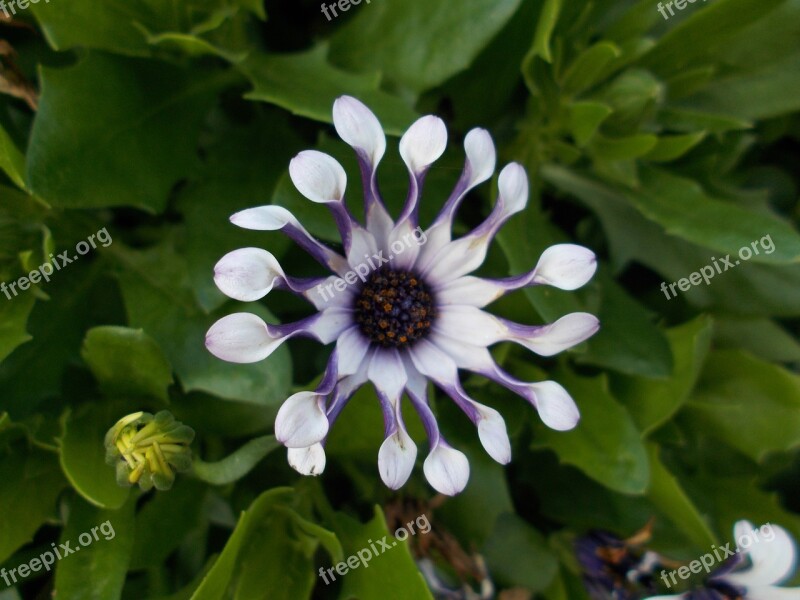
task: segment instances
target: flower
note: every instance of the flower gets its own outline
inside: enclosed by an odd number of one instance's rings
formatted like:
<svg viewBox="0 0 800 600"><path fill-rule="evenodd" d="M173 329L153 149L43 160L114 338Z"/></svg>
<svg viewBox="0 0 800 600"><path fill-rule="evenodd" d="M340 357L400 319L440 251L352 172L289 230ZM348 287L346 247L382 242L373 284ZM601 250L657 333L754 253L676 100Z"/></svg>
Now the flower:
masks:
<svg viewBox="0 0 800 600"><path fill-rule="evenodd" d="M594 600L637 600L643 597L640 590L655 591L653 571L662 563L660 557L651 551L646 550L642 547L651 537L652 521L631 537L624 540L611 533L599 530L592 531L577 539L575 543L576 556L583 572L583 581L589 596Z"/></svg>
<svg viewBox="0 0 800 600"><path fill-rule="evenodd" d="M418 222L418 204L427 171L446 149L447 133L443 120L427 115L414 122L400 140L399 151L409 171L410 189L398 220L392 220L377 189L376 170L386 150L386 138L377 117L356 98L342 96L333 103L333 122L340 137L355 150L361 167L365 201L365 224L352 217L344 201L347 175L333 157L314 150L300 152L289 164L290 179L305 198L328 206L341 234L344 256L315 240L292 213L274 204L243 210L229 218L235 225L251 230L280 230L334 274L326 278L300 279L287 276L274 256L258 247L236 250L223 257L215 267L215 282L228 297L243 301L256 301L276 287L306 298L319 312L293 324L273 325L248 312L229 315L216 322L207 332L206 345L211 353L227 362L248 363L266 359L281 343L295 336L313 337L324 344L336 342L320 385L313 391L303 391L288 398L278 412L275 424L276 437L289 449L289 463L302 474L319 474L326 464L323 443L330 428L354 392L369 380L375 388L385 419L385 439L378 453L379 472L386 485L395 490L407 482L418 452L406 430L401 413L401 398L404 392L420 416L431 444L423 474L437 491L451 496L463 490L470 474L466 455L449 445L440 432L427 397L427 381L433 381L474 422L485 450L499 463L509 463L512 451L503 418L497 411L468 397L459 380L459 368L479 373L519 394L533 405L547 425L558 430L572 429L580 418L576 405L564 388L553 381L528 383L516 379L497 366L487 348L500 341L511 341L548 357L586 340L598 330L598 319L587 313L571 313L546 326L525 326L491 315L482 308L510 291L542 283L571 291L585 284L595 273L596 257L590 250L569 243L549 247L531 272L497 281L468 275L480 266L497 231L514 214L524 209L528 198L528 179L522 166L511 162L498 176L499 195L490 216L468 235L452 240L452 223L457 209L469 191L492 176L497 156L489 132L475 128L465 137L466 165L453 191L433 224L423 231Z"/></svg>
<svg viewBox="0 0 800 600"><path fill-rule="evenodd" d="M105 435L106 463L116 467L117 481L120 486L130 486L138 483L141 489L147 491L154 486L159 490L169 490L173 485L176 471L186 471L191 468L192 460L190 445L194 438L195 433L191 428L175 420L172 414L167 411L161 411L154 415L140 411L123 417Z"/></svg>
<svg viewBox="0 0 800 600"><path fill-rule="evenodd" d="M783 588L778 585L789 579L795 569L796 549L792 539L786 530L776 525L766 525L760 528L761 537L754 536L759 530L746 520L741 520L734 525L734 536L742 548L708 576L701 587L676 595L651 596L645 600L793 600L800 599L800 588ZM750 544L745 548L743 543L746 538ZM769 535L764 531L769 526Z"/></svg>

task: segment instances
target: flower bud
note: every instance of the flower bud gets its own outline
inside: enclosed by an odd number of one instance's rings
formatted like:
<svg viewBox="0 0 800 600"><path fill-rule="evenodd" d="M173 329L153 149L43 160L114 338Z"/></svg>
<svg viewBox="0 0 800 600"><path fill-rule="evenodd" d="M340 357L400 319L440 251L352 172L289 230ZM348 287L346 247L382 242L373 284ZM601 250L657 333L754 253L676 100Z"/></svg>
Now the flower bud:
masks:
<svg viewBox="0 0 800 600"><path fill-rule="evenodd" d="M192 459L190 445L196 433L189 427L176 420L169 411L161 411L154 416L150 413L140 412L131 414L119 420L106 434L105 441L107 465L115 466L118 484L126 487L137 483L143 491L147 491L154 487L159 490L167 490L172 487L175 477L175 472L182 472L191 469Z"/></svg>

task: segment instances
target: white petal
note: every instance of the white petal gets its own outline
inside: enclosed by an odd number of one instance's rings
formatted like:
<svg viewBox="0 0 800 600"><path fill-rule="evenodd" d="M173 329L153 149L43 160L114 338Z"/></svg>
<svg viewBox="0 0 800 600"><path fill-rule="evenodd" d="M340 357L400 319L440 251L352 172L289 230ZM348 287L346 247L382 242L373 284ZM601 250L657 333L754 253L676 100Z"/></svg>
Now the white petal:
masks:
<svg viewBox="0 0 800 600"><path fill-rule="evenodd" d="M432 487L440 493L450 496L458 494L465 488L469 478L470 466L467 458L462 452L440 443L426 458L423 468L425 476Z"/></svg>
<svg viewBox="0 0 800 600"><path fill-rule="evenodd" d="M288 448L288 461L290 466L301 474L315 476L320 474L324 471L326 464L326 455L324 449L319 442L307 448Z"/></svg>
<svg viewBox="0 0 800 600"><path fill-rule="evenodd" d="M339 355L338 372L340 377L355 374L363 362L370 347L369 342L360 331L357 325L348 329L340 335L337 341L338 357Z"/></svg>
<svg viewBox="0 0 800 600"><path fill-rule="evenodd" d="M347 284L343 278L336 276L329 276L316 286L307 290L303 295L310 302L319 310L336 307L346 309L352 308L355 297L355 288ZM341 279L344 283L344 289L340 290L335 288L336 282Z"/></svg>
<svg viewBox="0 0 800 600"><path fill-rule="evenodd" d="M297 220L291 212L281 206L273 205L267 205L243 210L234 214L230 217L230 221L234 224L245 229L258 230L266 230L271 231L281 229L288 224L299 224Z"/></svg>
<svg viewBox="0 0 800 600"><path fill-rule="evenodd" d="M769 524L765 525L766 531L766 539L761 527L756 529L749 521L740 521L735 524L734 532L736 545L749 555L752 565L749 569L728 574L725 578L739 585L746 587L770 586L780 583L788 578L794 572L796 553L796 549L793 540L786 530L780 526ZM751 543L746 549L741 541L747 537Z"/></svg>
<svg viewBox="0 0 800 600"><path fill-rule="evenodd" d="M542 327L534 334L528 336L514 335L513 330L510 340L517 342L542 356L551 356L573 347L591 337L599 328L599 321L595 316L588 313L577 312L565 315L553 323Z"/></svg>
<svg viewBox="0 0 800 600"><path fill-rule="evenodd" d="M363 152L374 167L379 163L385 152L386 142L384 131L378 119L368 107L352 96L341 96L335 100L333 107L333 119L336 130L342 140L352 147Z"/></svg>
<svg viewBox="0 0 800 600"><path fill-rule="evenodd" d="M488 346L505 339L509 334L508 330L501 321L491 314L473 306L455 305L441 307L433 327L435 331L452 339L464 342L476 346Z"/></svg>
<svg viewBox="0 0 800 600"><path fill-rule="evenodd" d="M761 587L748 587L745 598L748 600L800 600L800 588L782 588L770 586L765 586Z"/></svg>
<svg viewBox="0 0 800 600"><path fill-rule="evenodd" d="M242 248L226 254L214 267L214 280L218 288L228 297L245 302L258 300L270 292L276 279L285 277L284 273L277 260L273 255L265 250L257 248Z"/></svg>
<svg viewBox="0 0 800 600"><path fill-rule="evenodd" d="M398 489L404 485L410 476L416 460L417 450L415 443L405 431L403 427L399 427L395 433L386 438L380 448L378 462L380 476L387 487L394 490Z"/></svg>
<svg viewBox="0 0 800 600"><path fill-rule="evenodd" d="M427 237L420 227L413 227L410 219L404 219L397 224L389 234L383 256L391 261L391 265L396 269L411 269L413 266L420 251L420 247L427 241Z"/></svg>
<svg viewBox="0 0 800 600"><path fill-rule="evenodd" d="M378 246L374 236L367 230L360 227L354 227L351 232L351 243L347 255L349 265L362 280L374 269L370 265L370 259L375 265L376 261L373 256L378 250Z"/></svg>
<svg viewBox="0 0 800 600"><path fill-rule="evenodd" d="M309 150L301 152L290 161L289 170L291 179L298 191L309 200L318 203L338 202L343 199L347 180L346 174L339 162L329 155L315 150Z"/></svg>
<svg viewBox="0 0 800 600"><path fill-rule="evenodd" d="M471 188L491 178L496 165L496 151L492 138L486 129L476 128L469 131L464 140L464 146L470 171L470 176L468 188Z"/></svg>
<svg viewBox="0 0 800 600"><path fill-rule="evenodd" d="M322 407L321 397L313 392L304 391L293 395L285 401L278 412L275 422L275 435L278 440L289 448L307 448L323 440L328 432L329 427L328 420Z"/></svg>
<svg viewBox="0 0 800 600"><path fill-rule="evenodd" d="M555 430L564 431L573 429L579 421L580 413L574 401L568 392L559 384L553 381L544 381L542 382L529 384L535 395L535 404L541 419L547 426Z"/></svg>
<svg viewBox="0 0 800 600"><path fill-rule="evenodd" d="M504 287L491 281L471 276L465 276L454 280L446 282L436 289L436 300L439 305L466 305L480 308L486 306L506 293Z"/></svg>
<svg viewBox="0 0 800 600"><path fill-rule="evenodd" d="M401 156L411 172L415 174L419 174L440 157L446 149L447 137L447 131L444 122L438 117L430 115L419 118L405 133L401 139L399 147Z"/></svg>
<svg viewBox="0 0 800 600"><path fill-rule="evenodd" d="M335 307L324 309L319 314L319 318L308 327L308 332L317 338L321 343L326 344L330 343L337 339L344 331L352 326L354 322L353 310Z"/></svg>
<svg viewBox="0 0 800 600"><path fill-rule="evenodd" d="M547 248L541 256L534 273L534 282L553 286L565 290L574 290L579 288L589 281L595 273L597 266L596 256L593 252L581 246L570 244L559 244Z"/></svg>
<svg viewBox="0 0 800 600"><path fill-rule="evenodd" d="M519 163L509 163L501 172L498 179L498 186L499 196L502 200L506 213L510 215L520 211L524 209L527 203L529 191L528 179L524 169Z"/></svg>
<svg viewBox="0 0 800 600"><path fill-rule="evenodd" d="M485 406L480 407L481 418L478 424L478 429L479 437L484 448L489 455L496 461L501 464L508 464L511 460L511 447L505 423L500 413L495 410Z"/></svg>
<svg viewBox="0 0 800 600"><path fill-rule="evenodd" d="M417 342L408 353L416 369L423 375L434 381L452 385L458 380L457 366L453 360L439 348L427 339L422 339Z"/></svg>
<svg viewBox="0 0 800 600"><path fill-rule="evenodd" d="M206 335L205 344L208 350L215 356L225 361L237 363L253 363L267 358L283 341L283 337L274 337L270 335L266 324L259 316L249 313L235 313L222 318L212 325Z"/></svg>
<svg viewBox="0 0 800 600"><path fill-rule="evenodd" d="M407 381L407 376L401 359L397 350L389 349L377 348L371 359L368 370L368 376L378 390L391 400L399 399Z"/></svg>

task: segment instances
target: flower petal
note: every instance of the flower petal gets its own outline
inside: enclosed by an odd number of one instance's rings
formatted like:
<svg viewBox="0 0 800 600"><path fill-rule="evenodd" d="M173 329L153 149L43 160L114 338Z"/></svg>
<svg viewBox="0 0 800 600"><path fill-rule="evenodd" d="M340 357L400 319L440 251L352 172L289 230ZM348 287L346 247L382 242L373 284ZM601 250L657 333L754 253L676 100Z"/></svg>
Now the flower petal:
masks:
<svg viewBox="0 0 800 600"><path fill-rule="evenodd" d="M295 186L302 195L313 202L318 203L340 202L343 200L347 181L346 173L340 163L330 155L314 150L307 150L299 153L290 161L289 170L290 177Z"/></svg>
<svg viewBox="0 0 800 600"><path fill-rule="evenodd" d="M285 275L275 256L265 250L257 248L243 248L230 252L218 261L214 268L214 280L218 288L228 297L245 302L258 300L268 294L276 283L276 279L284 279Z"/></svg>
<svg viewBox="0 0 800 600"><path fill-rule="evenodd" d="M288 448L288 461L290 466L302 475L308 475L315 476L319 475L324 471L326 464L326 455L323 447L319 442L309 447L305 448Z"/></svg>
<svg viewBox="0 0 800 600"><path fill-rule="evenodd" d="M209 330L206 335L205 344L208 350L216 357L229 362L240 363L250 363L257 362L266 358L283 342L283 337L271 335L266 323L259 316L249 313L235 313L219 319Z"/></svg>
<svg viewBox="0 0 800 600"><path fill-rule="evenodd" d="M461 452L442 442L432 450L424 462L423 470L427 480L434 489L440 493L450 496L458 494L465 488L469 478L470 467L467 457Z"/></svg>
<svg viewBox="0 0 800 600"><path fill-rule="evenodd" d="M323 440L329 431L329 423L323 407L324 397L314 392L303 391L293 395L286 400L278 411L275 422L275 435L278 440L289 448L307 448Z"/></svg>
<svg viewBox="0 0 800 600"><path fill-rule="evenodd" d="M339 355L338 375L343 376L355 374L361 366L370 348L370 343L361 332L358 326L353 326L343 332L337 339L337 348Z"/></svg>
<svg viewBox="0 0 800 600"><path fill-rule="evenodd" d="M471 276L464 276L445 283L435 288L437 304L442 305L465 305L480 308L486 306L505 294L506 290L500 282Z"/></svg>
<svg viewBox="0 0 800 600"><path fill-rule="evenodd" d="M515 342L542 356L551 356L570 348L584 341L596 333L599 328L599 321L595 316L588 313L577 312L565 315L552 324L541 326L527 326L507 321L503 319L503 323L510 332L506 340Z"/></svg>
<svg viewBox="0 0 800 600"><path fill-rule="evenodd" d="M565 431L573 429L580 420L580 413L574 401L568 392L559 384L553 381L543 381L543 382L527 384L534 396L533 400L541 418L545 425L557 431Z"/></svg>
<svg viewBox="0 0 800 600"><path fill-rule="evenodd" d="M487 130L476 127L468 132L464 140L464 146L467 159L465 170L469 172L467 183L468 190L490 179L494 172L496 164L496 150L491 136Z"/></svg>
<svg viewBox="0 0 800 600"><path fill-rule="evenodd" d="M735 542L740 549L748 555L751 561L750 568L728 574L725 579L734 583L748 588L762 586L770 586L778 584L789 578L794 571L796 559L796 550L795 545L791 537L785 529L777 525L768 524L773 536L768 540L762 532L762 528L755 528L750 522L743 520L736 523L734 529ZM751 545L745 548L742 542L745 538L749 538Z"/></svg>
<svg viewBox="0 0 800 600"><path fill-rule="evenodd" d="M565 290L574 290L580 288L591 279L597 268L596 256L593 252L581 246L572 244L558 244L548 248L543 252L533 273L533 283L550 285Z"/></svg>
<svg viewBox="0 0 800 600"><path fill-rule="evenodd" d="M359 154L363 154L373 167L378 165L384 154L386 147L386 138L382 127L378 119L368 107L354 97L348 96L341 96L335 100L333 107L333 121L337 132L341 139L356 150Z"/></svg>
<svg viewBox="0 0 800 600"><path fill-rule="evenodd" d="M496 461L501 464L508 464L511 460L511 447L506 425L504 420L498 411L484 405L480 405L479 411L481 416L477 424L480 441L488 454Z"/></svg>
<svg viewBox="0 0 800 600"><path fill-rule="evenodd" d="M410 476L416 460L417 452L416 445L405 430L404 426L398 426L396 431L386 438L380 448L378 462L379 470L381 478L387 487L394 490L398 489L404 485Z"/></svg>
<svg viewBox="0 0 800 600"><path fill-rule="evenodd" d="M368 376L375 386L377 391L393 401L400 398L407 381L407 375L398 351L393 349L376 348L368 366Z"/></svg>
<svg viewBox="0 0 800 600"><path fill-rule="evenodd" d="M399 147L400 153L410 172L414 174L420 174L443 154L446 148L447 140L447 130L443 121L437 117L430 115L421 118L414 122L401 138Z"/></svg>
<svg viewBox="0 0 800 600"><path fill-rule="evenodd" d="M347 262L344 257L340 255L318 241L302 226L294 215L283 207L272 205L267 205L248 209L238 212L230 217L231 222L240 227L247 229L267 231L279 230L296 243L315 259L335 273L343 275L349 270Z"/></svg>

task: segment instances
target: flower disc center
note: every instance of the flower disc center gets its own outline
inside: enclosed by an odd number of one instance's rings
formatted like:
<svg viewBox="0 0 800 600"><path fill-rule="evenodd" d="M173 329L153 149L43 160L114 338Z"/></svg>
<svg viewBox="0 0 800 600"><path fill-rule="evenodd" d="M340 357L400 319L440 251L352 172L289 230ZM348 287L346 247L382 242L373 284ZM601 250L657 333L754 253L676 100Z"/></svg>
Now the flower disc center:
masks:
<svg viewBox="0 0 800 600"><path fill-rule="evenodd" d="M373 342L387 348L408 347L427 334L436 315L434 297L424 282L413 273L406 271L399 271L382 268L371 273L355 301L356 320L363 334Z"/></svg>

